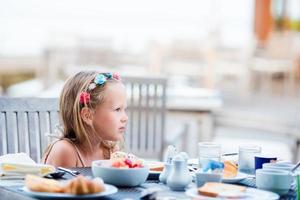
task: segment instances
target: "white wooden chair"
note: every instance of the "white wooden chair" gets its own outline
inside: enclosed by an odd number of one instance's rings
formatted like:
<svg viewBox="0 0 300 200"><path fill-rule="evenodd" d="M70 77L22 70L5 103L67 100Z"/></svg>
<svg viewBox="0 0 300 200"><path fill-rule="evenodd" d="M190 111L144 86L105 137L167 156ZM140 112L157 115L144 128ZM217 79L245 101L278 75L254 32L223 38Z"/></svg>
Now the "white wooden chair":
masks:
<svg viewBox="0 0 300 200"><path fill-rule="evenodd" d="M0 151L0 155L9 153L26 152L33 159L39 163L48 142L46 134L53 133L57 124L59 123L58 114L58 98L46 98L48 99L40 98L0 98L0 142L1 146Z"/></svg>
<svg viewBox="0 0 300 200"><path fill-rule="evenodd" d="M127 147L127 151L130 151L139 156L146 158L157 159L162 160L163 158L164 141L166 110L166 94L167 80L164 78L154 78L128 77L128 76L122 78L126 86L128 101L128 114L129 120L125 137L125 146Z"/></svg>
<svg viewBox="0 0 300 200"><path fill-rule="evenodd" d="M29 155L36 161L39 162L46 147L49 141L47 135L55 133L55 127L59 124L58 105L58 98L0 98L0 155L10 153L25 152ZM160 78L149 78L123 77L127 89L128 103L128 110L129 120L125 136L125 144L126 150L144 158L162 159L163 153L164 141L163 143L165 125L166 101L166 79Z"/></svg>

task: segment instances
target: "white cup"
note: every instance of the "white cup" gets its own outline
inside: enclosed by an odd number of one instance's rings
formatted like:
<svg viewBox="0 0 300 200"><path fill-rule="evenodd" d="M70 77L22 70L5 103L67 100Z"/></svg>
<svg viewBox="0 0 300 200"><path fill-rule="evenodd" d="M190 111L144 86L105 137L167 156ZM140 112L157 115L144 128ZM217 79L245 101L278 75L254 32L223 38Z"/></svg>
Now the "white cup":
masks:
<svg viewBox="0 0 300 200"><path fill-rule="evenodd" d="M203 185L207 182L221 182L222 178L222 174L218 173L213 173L199 172L200 171L196 172L196 181L197 187L201 187Z"/></svg>
<svg viewBox="0 0 300 200"><path fill-rule="evenodd" d="M277 193L281 195L288 193L289 189L290 189L293 178L291 173L287 171L283 170L271 169L259 169L257 170L256 171L256 187L260 189L271 191Z"/></svg>
<svg viewBox="0 0 300 200"><path fill-rule="evenodd" d="M291 163L264 163L263 165L263 169L273 169L282 170L291 171L295 165Z"/></svg>
<svg viewBox="0 0 300 200"><path fill-rule="evenodd" d="M295 164L284 162L286 163L264 163L263 165L263 169L267 169L282 170L289 172L291 172L291 171L295 166ZM292 184L296 184L296 176L294 176L293 179ZM296 173L300 172L296 170Z"/></svg>

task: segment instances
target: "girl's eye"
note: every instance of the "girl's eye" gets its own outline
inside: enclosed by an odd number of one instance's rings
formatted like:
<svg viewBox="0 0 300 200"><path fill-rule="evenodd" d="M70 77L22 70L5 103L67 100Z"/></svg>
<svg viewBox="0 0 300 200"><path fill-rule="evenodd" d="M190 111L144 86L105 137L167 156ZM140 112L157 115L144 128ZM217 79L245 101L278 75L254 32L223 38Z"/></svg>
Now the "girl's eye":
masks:
<svg viewBox="0 0 300 200"><path fill-rule="evenodd" d="M114 110L119 111L122 109L118 108Z"/></svg>

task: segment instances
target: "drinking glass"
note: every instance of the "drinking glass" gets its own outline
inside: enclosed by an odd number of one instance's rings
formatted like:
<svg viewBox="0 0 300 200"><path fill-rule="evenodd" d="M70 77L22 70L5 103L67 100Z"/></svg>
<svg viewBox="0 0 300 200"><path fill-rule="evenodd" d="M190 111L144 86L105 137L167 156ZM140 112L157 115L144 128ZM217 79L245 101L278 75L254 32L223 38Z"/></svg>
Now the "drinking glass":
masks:
<svg viewBox="0 0 300 200"><path fill-rule="evenodd" d="M221 160L221 145L217 143L209 142L202 142L198 143L198 152L199 166L200 168L204 168L208 162L210 160L214 160L220 162Z"/></svg>
<svg viewBox="0 0 300 200"><path fill-rule="evenodd" d="M255 160L254 158L261 153L261 147L256 145L247 145L245 146L239 146L238 163L238 167L239 171L244 173L251 174L255 174Z"/></svg>

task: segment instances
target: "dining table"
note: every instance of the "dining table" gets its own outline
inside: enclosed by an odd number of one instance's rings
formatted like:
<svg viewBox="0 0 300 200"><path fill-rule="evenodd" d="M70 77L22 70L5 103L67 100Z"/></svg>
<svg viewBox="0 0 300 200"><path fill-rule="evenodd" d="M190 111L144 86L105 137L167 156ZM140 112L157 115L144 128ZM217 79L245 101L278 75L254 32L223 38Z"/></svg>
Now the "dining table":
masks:
<svg viewBox="0 0 300 200"><path fill-rule="evenodd" d="M173 191L166 185L159 182L158 178L159 174L156 173L152 174L150 173L145 183L135 187L118 187L118 191L113 194L97 198L97 199L116 200L137 200L141 199L146 200L146 199L169 200L183 200L194 199L187 195L185 191ZM24 189L24 180L0 180L0 200L33 200L38 199L29 195ZM252 188L255 188L255 177L250 175L249 177L233 184L242 185ZM282 200L290 200L297 199L297 191L295 187L291 187L291 188L287 194L279 197ZM84 176L93 177L92 169L88 167L86 168L72 168L77 171ZM196 184L193 182L188 185L187 189L192 188L196 188ZM66 174L62 177L67 180L73 178L70 174Z"/></svg>

